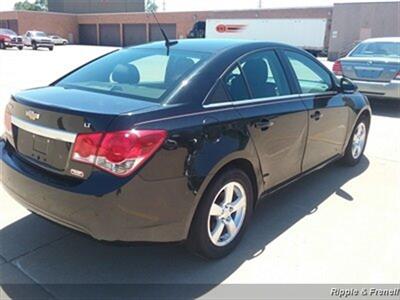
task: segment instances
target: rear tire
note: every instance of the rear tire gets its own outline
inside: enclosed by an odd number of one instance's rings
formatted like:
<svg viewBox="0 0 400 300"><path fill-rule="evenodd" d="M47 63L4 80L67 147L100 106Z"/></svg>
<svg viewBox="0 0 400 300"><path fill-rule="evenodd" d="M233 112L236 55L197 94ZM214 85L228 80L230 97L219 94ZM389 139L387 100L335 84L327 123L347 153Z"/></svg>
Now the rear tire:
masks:
<svg viewBox="0 0 400 300"><path fill-rule="evenodd" d="M341 161L345 165L349 166L353 166L357 165L360 161L363 155L366 145L368 137L369 130L370 120L367 116L360 117L355 126L346 148L345 153Z"/></svg>
<svg viewBox="0 0 400 300"><path fill-rule="evenodd" d="M209 259L214 259L223 257L229 254L238 244L252 215L254 199L254 193L251 182L247 174L241 170L236 168L230 168L225 171L213 179L203 195L195 214L186 244L190 251L202 257Z"/></svg>
<svg viewBox="0 0 400 300"><path fill-rule="evenodd" d="M49 47L49 50L52 51L54 50L54 47Z"/></svg>
<svg viewBox="0 0 400 300"><path fill-rule="evenodd" d="M5 50L6 48L6 47L4 43L5 42L0 42L0 48L1 50Z"/></svg>
<svg viewBox="0 0 400 300"><path fill-rule="evenodd" d="M20 46L19 45L18 50L22 51L20 50L23 50L23 48L24 47Z"/></svg>

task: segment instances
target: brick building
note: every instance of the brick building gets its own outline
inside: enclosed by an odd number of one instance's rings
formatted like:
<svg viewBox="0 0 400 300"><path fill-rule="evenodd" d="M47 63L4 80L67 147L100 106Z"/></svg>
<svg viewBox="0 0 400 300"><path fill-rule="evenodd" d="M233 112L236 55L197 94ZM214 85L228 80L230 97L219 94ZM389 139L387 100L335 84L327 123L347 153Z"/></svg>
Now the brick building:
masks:
<svg viewBox="0 0 400 300"><path fill-rule="evenodd" d="M174 12L157 13L158 17L171 38L185 38L195 22L212 18L323 18L327 19L326 37L325 42L327 49L329 46L329 57L334 60L345 50L353 46L356 41L369 37L390 36L400 36L400 26L399 22L400 10L400 1L391 2L357 3L336 4L332 7L315 7L301 8L222 11ZM161 39L160 33L152 16L143 12L103 13L80 13L30 12L20 11L16 12L0 12L0 27L6 27L12 29L20 34L24 34L28 30L41 30L48 33L57 34L67 38L73 43L96 45L103 45L124 46L144 43ZM312 34L311 31L303 34Z"/></svg>
<svg viewBox="0 0 400 300"><path fill-rule="evenodd" d="M50 12L73 13L77 14L84 13L107 13L130 12L144 12L145 8L145 0L48 0L48 7Z"/></svg>

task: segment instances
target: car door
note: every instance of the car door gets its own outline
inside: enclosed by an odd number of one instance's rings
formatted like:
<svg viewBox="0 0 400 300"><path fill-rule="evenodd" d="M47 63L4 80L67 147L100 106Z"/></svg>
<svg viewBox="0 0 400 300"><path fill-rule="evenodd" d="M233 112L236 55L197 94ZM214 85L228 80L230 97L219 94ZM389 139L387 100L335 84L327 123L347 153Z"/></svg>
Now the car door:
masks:
<svg viewBox="0 0 400 300"><path fill-rule="evenodd" d="M342 94L338 92L338 89L330 72L313 58L309 57L305 54L295 51L288 50L283 52L288 60L288 61L302 98L308 110L309 126L306 148L303 161L302 170L306 171L340 154L346 139L348 125L348 121L350 110Z"/></svg>
<svg viewBox="0 0 400 300"><path fill-rule="evenodd" d="M25 45L30 46L31 44L31 33L29 32L27 32L24 37L24 43Z"/></svg>
<svg viewBox="0 0 400 300"><path fill-rule="evenodd" d="M241 116L241 126L245 127L253 142L258 154L266 189L277 185L285 180L295 176L301 172L301 164L304 152L307 132L307 113L304 104L299 96L293 93L293 88L287 78L275 50L263 50L246 56L225 76L225 86L232 99L234 107Z"/></svg>

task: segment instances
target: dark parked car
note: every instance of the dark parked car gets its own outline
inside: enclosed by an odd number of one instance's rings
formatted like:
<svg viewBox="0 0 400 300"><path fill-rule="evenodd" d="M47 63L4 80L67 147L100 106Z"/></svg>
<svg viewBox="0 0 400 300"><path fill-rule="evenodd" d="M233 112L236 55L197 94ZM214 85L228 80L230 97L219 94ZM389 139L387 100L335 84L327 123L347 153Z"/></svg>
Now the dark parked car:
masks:
<svg viewBox="0 0 400 300"><path fill-rule="evenodd" d="M15 94L7 107L5 118L6 134L0 145L2 161L2 182L8 192L31 211L64 225L89 234L98 239L112 241L185 241L190 249L204 257L215 258L228 254L238 243L260 198L309 173L339 159L351 167L360 161L366 144L371 114L367 98L358 92L349 80L338 81L332 73L308 53L293 47L275 43L220 40L184 40L171 47L169 56L163 43L155 43L119 50L96 60L74 71L47 87L29 90Z"/></svg>
<svg viewBox="0 0 400 300"><path fill-rule="evenodd" d="M0 49L3 49L15 47L22 51L23 47L23 42L22 37L18 36L15 32L9 29L6 29L0 28Z"/></svg>
<svg viewBox="0 0 400 300"><path fill-rule="evenodd" d="M400 99L400 37L376 38L365 40L354 48L347 56L336 61L333 66L333 70L336 75L346 77L352 79L362 93L378 98L387 99Z"/></svg>

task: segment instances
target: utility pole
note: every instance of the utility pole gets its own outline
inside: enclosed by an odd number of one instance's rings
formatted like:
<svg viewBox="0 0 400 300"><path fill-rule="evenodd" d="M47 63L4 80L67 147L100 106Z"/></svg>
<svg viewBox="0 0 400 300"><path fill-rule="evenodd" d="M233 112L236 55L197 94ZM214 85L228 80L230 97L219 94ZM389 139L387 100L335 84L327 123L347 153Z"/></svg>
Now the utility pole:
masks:
<svg viewBox="0 0 400 300"><path fill-rule="evenodd" d="M259 0L258 8L261 9L262 7L262 0Z"/></svg>
<svg viewBox="0 0 400 300"><path fill-rule="evenodd" d="M163 0L163 10L165 13L166 9L166 2L167 1Z"/></svg>

